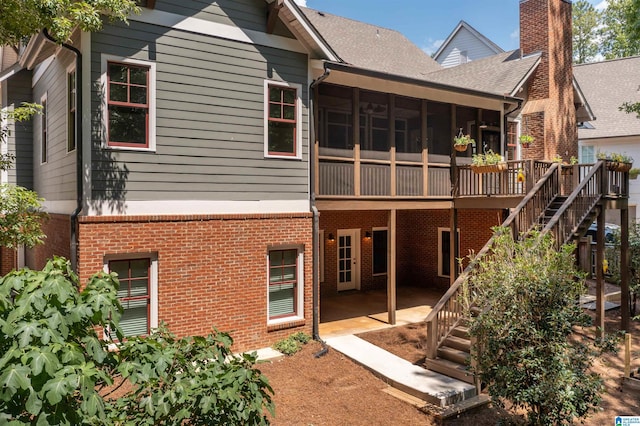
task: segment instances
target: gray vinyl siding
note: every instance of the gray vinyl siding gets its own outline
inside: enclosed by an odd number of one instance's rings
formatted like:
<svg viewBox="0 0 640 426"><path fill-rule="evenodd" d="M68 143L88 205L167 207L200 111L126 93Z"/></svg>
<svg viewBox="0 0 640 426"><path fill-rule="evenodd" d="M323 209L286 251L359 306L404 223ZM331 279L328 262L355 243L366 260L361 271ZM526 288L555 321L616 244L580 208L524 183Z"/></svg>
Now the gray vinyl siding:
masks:
<svg viewBox="0 0 640 426"><path fill-rule="evenodd" d="M8 172L8 182L17 185L32 189L33 185L33 141L32 120L16 123L8 123L11 133L7 140L8 146L8 152L14 154L16 158L13 166ZM14 107L18 107L24 102L32 102L32 91L31 87L32 77L31 71L23 70L10 78L7 87L8 92L7 97L8 105Z"/></svg>
<svg viewBox="0 0 640 426"><path fill-rule="evenodd" d="M42 121L41 116L36 116L33 120L33 128L34 132L33 147L34 188L39 195L49 201L67 201L76 199L76 155L75 151L67 153L67 70L68 66L75 63L75 56L62 48L33 88L34 101L39 103L46 92L47 98L48 148L47 163L41 164L41 129Z"/></svg>
<svg viewBox="0 0 640 426"><path fill-rule="evenodd" d="M307 55L135 22L130 22L130 26L116 24L107 26L101 33L92 34L92 80L99 83L101 70L101 53L156 62L156 152L141 152L102 148L100 114L94 114L94 136L92 144L92 198L96 201L120 200L223 200L227 201L264 200L308 200L308 104ZM264 79L299 84L302 88L302 160L264 158ZM101 111L100 94L96 83L93 93L92 111Z"/></svg>
<svg viewBox="0 0 640 426"><path fill-rule="evenodd" d="M446 49L442 52L438 61L442 66L447 67L455 66L460 64L460 60L461 52L466 52L466 56L470 62L471 61L480 59L497 54L467 29L463 27L460 30L449 43Z"/></svg>
<svg viewBox="0 0 640 426"><path fill-rule="evenodd" d="M155 6L155 10L157 10L195 18L256 31L265 32L266 28L267 4L264 0L220 0L213 2L206 0L193 0L189 1L179 0L157 0ZM278 25L274 33L285 36L293 37L286 29L283 25Z"/></svg>

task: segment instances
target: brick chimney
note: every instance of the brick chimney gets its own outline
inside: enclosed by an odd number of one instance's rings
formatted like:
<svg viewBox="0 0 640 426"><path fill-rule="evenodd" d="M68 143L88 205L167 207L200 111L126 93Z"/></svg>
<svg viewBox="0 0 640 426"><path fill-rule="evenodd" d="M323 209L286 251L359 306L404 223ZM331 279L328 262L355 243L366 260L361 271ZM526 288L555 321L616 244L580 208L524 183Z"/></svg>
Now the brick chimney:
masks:
<svg viewBox="0 0 640 426"><path fill-rule="evenodd" d="M526 99L522 112L521 128L523 133L528 133L536 137L533 146L523 150L523 157L530 159L552 159L556 154L562 156L567 162L571 156L577 156L577 127L573 91L572 52L572 3L567 0L520 0L520 48L523 56L538 52L542 53L541 62L527 84Z"/></svg>

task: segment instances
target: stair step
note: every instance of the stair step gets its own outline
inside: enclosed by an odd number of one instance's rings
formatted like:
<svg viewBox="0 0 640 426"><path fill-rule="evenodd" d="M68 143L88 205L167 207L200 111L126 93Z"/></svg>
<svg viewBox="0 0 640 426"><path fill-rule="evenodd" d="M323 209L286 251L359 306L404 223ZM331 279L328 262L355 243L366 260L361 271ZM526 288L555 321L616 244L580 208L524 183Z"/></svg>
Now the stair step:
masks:
<svg viewBox="0 0 640 426"><path fill-rule="evenodd" d="M450 335L452 336L466 338L468 339L469 335L469 331L468 327L460 325L459 325L452 330Z"/></svg>
<svg viewBox="0 0 640 426"><path fill-rule="evenodd" d="M448 347L462 351L468 354L470 351L471 342L468 338L449 335L444 341L443 344Z"/></svg>
<svg viewBox="0 0 640 426"><path fill-rule="evenodd" d="M438 357L466 366L470 357L469 353L458 349L443 345L438 348L437 353Z"/></svg>
<svg viewBox="0 0 640 426"><path fill-rule="evenodd" d="M463 365L441 358L437 358L435 359L427 359L424 366L428 369L462 381L467 383L474 384L474 377L465 365Z"/></svg>

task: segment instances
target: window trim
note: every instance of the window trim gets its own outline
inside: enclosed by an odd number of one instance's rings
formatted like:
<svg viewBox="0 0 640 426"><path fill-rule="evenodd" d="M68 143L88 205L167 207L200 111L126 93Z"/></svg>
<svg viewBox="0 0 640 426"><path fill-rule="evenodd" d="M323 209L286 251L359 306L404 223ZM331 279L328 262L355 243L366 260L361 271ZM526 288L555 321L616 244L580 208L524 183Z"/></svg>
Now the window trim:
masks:
<svg viewBox="0 0 640 426"><path fill-rule="evenodd" d="M389 231L388 227L372 227L372 246L371 244L372 250L372 257L371 262L372 266L372 276L386 276L389 271L389 257L390 253L389 246L390 241L389 240ZM386 271L381 273L374 273L375 261L375 257L374 259L375 253L374 249L375 233L377 231L387 231L387 247L386 254L387 260Z"/></svg>
<svg viewBox="0 0 640 426"><path fill-rule="evenodd" d="M268 247L267 253L265 258L266 262L266 311L267 325L279 324L304 319L304 250L297 246L293 247L289 245L287 246L272 246ZM276 318L270 318L269 311L269 289L270 285L269 281L270 273L270 253L273 251L282 251L285 250L297 250L296 265L296 273L297 277L295 293L295 308L296 306L295 314Z"/></svg>
<svg viewBox="0 0 640 426"><path fill-rule="evenodd" d="M48 147L49 143L48 114L48 93L46 92L40 99L40 103L42 107L40 123L40 164L42 165L48 163Z"/></svg>
<svg viewBox="0 0 640 426"><path fill-rule="evenodd" d="M443 269L442 242L442 238L443 232L451 232L451 229L448 227L438 227L438 262L437 266L438 270L438 277L450 278L450 275L443 275ZM460 246L460 228L457 229L458 245L458 249Z"/></svg>
<svg viewBox="0 0 640 426"><path fill-rule="evenodd" d="M149 296L150 300L149 313L149 324L148 328L151 330L158 328L158 257L157 253L127 253L125 254L108 254L103 257L103 270L105 273L109 273L109 262L113 261L142 259L148 259L150 263L149 270Z"/></svg>
<svg viewBox="0 0 640 426"><path fill-rule="evenodd" d="M264 113L264 158L270 158L289 159L302 160L302 128L303 124L302 119L302 85L294 83L290 83L281 81L268 80L264 79L264 103L263 107ZM295 113L296 119L294 149L294 153L290 154L280 153L269 153L269 136L268 132L269 124L269 90L270 86L275 86L294 89L296 90L296 109Z"/></svg>
<svg viewBox="0 0 640 426"><path fill-rule="evenodd" d="M156 152L156 63L154 62L112 55L102 54L101 59L102 113L102 122L104 130L101 144L103 149L135 151ZM115 145L109 144L108 137L109 131L108 127L109 123L108 116L108 63L119 63L127 65L142 66L149 68L148 76L147 95L148 112L147 131L147 142L146 146L127 144L119 144Z"/></svg>
<svg viewBox="0 0 640 426"><path fill-rule="evenodd" d="M77 128L77 109L78 103L77 90L78 86L77 75L77 71L74 65L70 65L66 71L66 112L67 134L67 143L66 152L70 153L75 151L77 147L77 136L76 132ZM75 87L73 91L73 95L75 99L73 111L74 122L70 124L72 109L70 104L71 102L70 74L74 74ZM71 139L71 134L70 129L73 128L73 142Z"/></svg>

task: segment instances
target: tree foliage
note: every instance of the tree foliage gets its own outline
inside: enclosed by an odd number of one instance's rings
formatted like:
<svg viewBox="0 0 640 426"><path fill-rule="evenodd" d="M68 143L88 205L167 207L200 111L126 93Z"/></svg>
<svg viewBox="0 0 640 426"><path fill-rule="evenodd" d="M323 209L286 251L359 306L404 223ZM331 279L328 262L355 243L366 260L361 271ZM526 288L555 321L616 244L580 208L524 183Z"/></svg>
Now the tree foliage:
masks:
<svg viewBox="0 0 640 426"><path fill-rule="evenodd" d="M600 13L595 8L592 4L585 0L579 0L573 4L573 57L574 63L580 64L593 61L596 57L599 50L599 46L597 42L597 34L600 17Z"/></svg>
<svg viewBox="0 0 640 426"><path fill-rule="evenodd" d="M64 42L68 41L74 28L78 27L82 30L91 32L101 30L104 14L112 20L126 21L128 16L133 13L140 13L135 0L1 0L0 5L0 45L15 45L25 38L37 33L44 28L48 29L51 36L59 42Z"/></svg>
<svg viewBox="0 0 640 426"><path fill-rule="evenodd" d="M586 416L600 401L601 380L597 376L587 372L595 355L594 347L572 337L574 326L590 325L590 317L582 311L577 302L585 289L584 276L575 269L574 246L566 245L557 251L551 236L535 235L522 241L514 241L508 228L494 228L496 242L492 253L476 260L479 266L466 282L463 301L469 314L472 306L480 307L480 313L470 321L470 335L477 340L477 349L473 353L474 367L495 402L501 404L504 400L509 401L516 407L526 409L531 424L564 424Z"/></svg>
<svg viewBox="0 0 640 426"><path fill-rule="evenodd" d="M640 40L635 29L636 21L634 17L634 4L635 0L609 0L606 8L603 12L602 19L602 25L600 31L600 38L601 52L606 59L612 59L633 56L640 54Z"/></svg>
<svg viewBox="0 0 640 426"><path fill-rule="evenodd" d="M270 396L272 391L264 377L253 367L256 358L250 355L236 356L229 350L233 340L227 333L214 333L206 337L176 339L164 329L147 337L130 338L113 350L113 343L100 338L96 331L107 327L122 339L118 324L122 310L117 299L118 280L115 274L97 273L80 291L78 279L65 259L57 258L48 262L42 271L22 270L11 273L0 280L0 424L25 425L44 425L183 424L205 425L214 424L239 425L266 424L264 409L274 411ZM114 377L118 383L127 385L132 389L127 395L116 400L109 398L108 391L114 388Z"/></svg>
<svg viewBox="0 0 640 426"><path fill-rule="evenodd" d="M0 246L11 248L16 248L20 245L31 247L41 243L45 236L41 228L42 221L48 216L42 210L42 199L34 192L22 187L3 183L0 187L0 233ZM0 115L0 122L16 122L26 121L41 110L41 106L34 104L26 103L21 106L10 110L1 110ZM15 156L10 152L0 154L0 170L6 171L12 168ZM0 145L6 143L11 135L9 126L0 126Z"/></svg>

